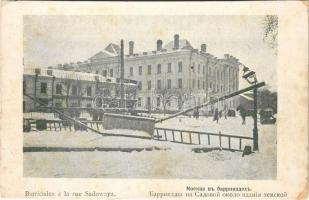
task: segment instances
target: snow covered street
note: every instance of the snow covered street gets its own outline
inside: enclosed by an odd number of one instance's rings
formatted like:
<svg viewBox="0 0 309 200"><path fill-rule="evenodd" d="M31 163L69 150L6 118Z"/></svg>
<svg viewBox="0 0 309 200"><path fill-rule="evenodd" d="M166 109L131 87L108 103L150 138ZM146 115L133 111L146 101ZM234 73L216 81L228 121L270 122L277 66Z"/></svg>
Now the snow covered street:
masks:
<svg viewBox="0 0 309 200"><path fill-rule="evenodd" d="M186 178L209 179L272 179L276 177L276 125L259 125L259 139L260 151L247 156L242 157L242 152L235 152L215 150L208 152L204 152L196 153L192 151L193 145L187 145L153 140L119 137L104 137L92 132L56 132L48 131L24 133L24 147L63 147L86 148L94 147L119 149L130 148L139 148L139 150L127 151L116 150L110 151L102 151L96 150L92 151L58 152L24 152L24 177L60 177L93 178ZM219 130L224 134L252 137L253 119L248 117L246 125L242 125L239 117L226 119L222 118L217 125L211 118L202 117L197 120L195 118L186 118L175 118L162 123L157 124L157 127L172 128L219 133Z"/></svg>

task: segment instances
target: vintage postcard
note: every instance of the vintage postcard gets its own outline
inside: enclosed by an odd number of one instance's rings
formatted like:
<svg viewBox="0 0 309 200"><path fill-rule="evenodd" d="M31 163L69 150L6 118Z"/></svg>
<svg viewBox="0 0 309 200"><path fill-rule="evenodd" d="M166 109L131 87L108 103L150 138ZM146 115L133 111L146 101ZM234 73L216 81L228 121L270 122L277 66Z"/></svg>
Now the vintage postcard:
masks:
<svg viewBox="0 0 309 200"><path fill-rule="evenodd" d="M292 1L261 2L116 2L3 2L1 9L1 61L0 176L0 197L75 199L132 199L136 198L151 199L306 199L308 190L308 26L308 2Z"/></svg>

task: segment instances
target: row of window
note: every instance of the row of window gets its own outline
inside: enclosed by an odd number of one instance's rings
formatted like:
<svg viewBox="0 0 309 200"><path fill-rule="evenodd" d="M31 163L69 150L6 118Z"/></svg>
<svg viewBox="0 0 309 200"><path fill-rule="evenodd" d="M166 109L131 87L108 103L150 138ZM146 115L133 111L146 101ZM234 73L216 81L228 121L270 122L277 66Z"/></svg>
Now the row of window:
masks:
<svg viewBox="0 0 309 200"><path fill-rule="evenodd" d="M220 88L219 84L211 83L209 83L209 88L214 90L214 92L219 92L219 91L223 92L224 90L224 86L221 86ZM197 85L197 89L206 89L206 86L205 81L203 81L197 80ZM172 89L172 81L171 79L167 79L167 89ZM162 82L161 80L157 80L156 89L162 89ZM152 89L152 84L151 80L148 80L147 83L147 89L150 90ZM177 88L180 89L182 88L182 79L178 79L178 83ZM193 78L191 87L194 89L196 86L195 84L196 82ZM142 90L142 84L141 80L138 84L138 89L141 90ZM232 88L236 87L234 86L236 85L232 84Z"/></svg>
<svg viewBox="0 0 309 200"><path fill-rule="evenodd" d="M107 72L108 74L108 70L103 70L102 72L102 76L107 77L108 76ZM109 69L109 76L112 77L114 76L114 72L113 69ZM99 71L97 70L94 72L97 74L99 74ZM92 73L88 71L87 73Z"/></svg>
<svg viewBox="0 0 309 200"><path fill-rule="evenodd" d="M172 81L171 79L167 79L167 89L171 89L172 87ZM162 86L161 82L162 84L161 80L157 80L157 84L156 89L162 89ZM147 83L147 89L150 90L152 89L152 84L151 80L148 80ZM178 79L178 89L181 89L182 87L182 79ZM141 80L138 84L138 89L141 90L142 90L142 84Z"/></svg>
<svg viewBox="0 0 309 200"><path fill-rule="evenodd" d="M42 94L46 94L47 92L47 83L45 82L41 82L40 87L40 91ZM61 95L63 93L63 89L62 84L56 84L56 94ZM71 94L73 95L77 95L78 91L78 89L76 85L73 85L71 91L72 89ZM91 86L87 86L86 91L86 95L88 96L92 96L92 88ZM25 81L24 84L25 86Z"/></svg>
<svg viewBox="0 0 309 200"><path fill-rule="evenodd" d="M161 64L157 64L156 72L157 74L161 74L162 72L162 66ZM168 63L167 66L167 73L172 73L172 63ZM147 74L150 75L152 74L152 67L153 66L149 65L147 67ZM143 68L144 67L140 66L138 68L138 75L143 75ZM178 62L178 72L182 72L182 62L180 62L182 61ZM132 76L134 76L134 68L132 67L130 67L129 75Z"/></svg>

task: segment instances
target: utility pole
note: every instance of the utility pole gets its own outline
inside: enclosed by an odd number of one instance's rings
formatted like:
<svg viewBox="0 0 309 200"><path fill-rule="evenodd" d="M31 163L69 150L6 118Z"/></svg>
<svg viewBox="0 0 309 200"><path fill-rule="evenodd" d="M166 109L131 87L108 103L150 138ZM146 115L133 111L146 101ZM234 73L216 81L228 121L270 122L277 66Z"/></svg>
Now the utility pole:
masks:
<svg viewBox="0 0 309 200"><path fill-rule="evenodd" d="M121 63L120 72L120 86L121 86L120 90L121 98L120 103L120 107L123 108L124 106L124 43L122 39L121 42L121 46L120 59Z"/></svg>
<svg viewBox="0 0 309 200"><path fill-rule="evenodd" d="M254 151L258 151L259 150L258 143L258 136L257 119L257 88L255 88L253 89L254 99L254 111L253 116L254 120L253 137L253 149Z"/></svg>

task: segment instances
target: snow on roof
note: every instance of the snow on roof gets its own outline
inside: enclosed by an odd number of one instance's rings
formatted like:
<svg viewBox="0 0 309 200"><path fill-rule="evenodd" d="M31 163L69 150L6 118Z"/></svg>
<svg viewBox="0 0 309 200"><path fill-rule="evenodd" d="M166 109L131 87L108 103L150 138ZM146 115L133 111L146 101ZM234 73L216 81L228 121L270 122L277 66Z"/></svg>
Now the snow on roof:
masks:
<svg viewBox="0 0 309 200"><path fill-rule="evenodd" d="M98 77L99 82L111 82L116 83L116 78L111 77L107 77L101 76L103 75L89 73L72 71L67 71L55 69L37 68L27 68L24 70L24 74L30 75L34 75L36 74L35 72L36 70L40 71L39 74L41 76L48 76L52 77L53 76L57 78L64 79L82 80L85 81L96 81L96 77Z"/></svg>

